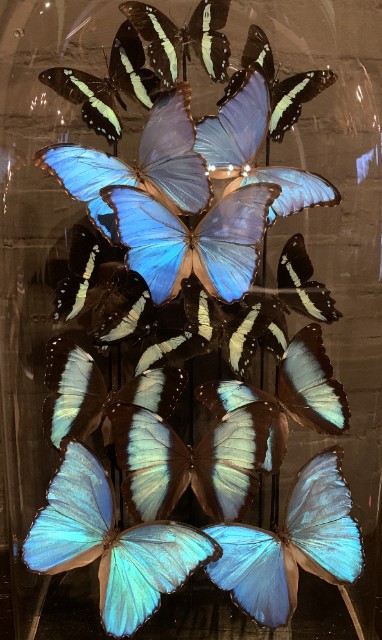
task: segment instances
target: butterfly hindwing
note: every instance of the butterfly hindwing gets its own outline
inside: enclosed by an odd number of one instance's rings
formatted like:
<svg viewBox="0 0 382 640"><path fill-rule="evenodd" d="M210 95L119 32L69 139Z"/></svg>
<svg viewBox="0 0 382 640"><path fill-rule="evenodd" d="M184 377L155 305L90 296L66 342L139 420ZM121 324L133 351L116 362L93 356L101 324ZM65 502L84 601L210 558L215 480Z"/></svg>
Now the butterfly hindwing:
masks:
<svg viewBox="0 0 382 640"><path fill-rule="evenodd" d="M227 21L230 4L230 0L202 0L197 6L191 17L188 29L192 39L192 45L194 49L212 80L222 82L227 80L227 69L229 64L230 52L230 45L228 39L225 34L218 32L218 30L224 28Z"/></svg>
<svg viewBox="0 0 382 640"><path fill-rule="evenodd" d="M322 334L320 326L316 324L310 324L299 331L290 344L283 357L280 368L279 387L278 395L285 407L286 413L294 420L303 426L307 426L319 432L334 435L339 435L349 428L350 412L345 392L341 383L336 380L332 379L333 369L322 342Z"/></svg>
<svg viewBox="0 0 382 640"><path fill-rule="evenodd" d="M330 296L330 292L323 283L309 280L313 275L313 267L305 247L303 235L296 234L288 240L281 253L278 266L277 279L280 298L291 308L315 320L330 323L339 319L343 315L335 307L335 301Z"/></svg>
<svg viewBox="0 0 382 640"><path fill-rule="evenodd" d="M219 560L208 565L206 572L215 584L222 589L231 592L231 597L236 605L261 625L273 628L286 624L296 608L297 598L298 573L295 560L288 550L284 548L276 535L248 525L230 524L220 524L205 528L206 532L217 541L224 553Z"/></svg>
<svg viewBox="0 0 382 640"><path fill-rule="evenodd" d="M29 568L40 573L54 574L87 564L103 553L103 541L112 526L114 517L114 506L110 487L104 469L90 451L78 442L69 442L66 446L64 461L51 483L47 495L48 505L40 511L23 546L23 557Z"/></svg>
<svg viewBox="0 0 382 640"><path fill-rule="evenodd" d="M159 608L161 595L174 592L201 566L206 564L219 555L218 545L208 536L192 527L172 522L157 522L134 527L119 535L111 551L102 558L99 571L100 587L100 606L102 621L107 632L117 637L130 636Z"/></svg>

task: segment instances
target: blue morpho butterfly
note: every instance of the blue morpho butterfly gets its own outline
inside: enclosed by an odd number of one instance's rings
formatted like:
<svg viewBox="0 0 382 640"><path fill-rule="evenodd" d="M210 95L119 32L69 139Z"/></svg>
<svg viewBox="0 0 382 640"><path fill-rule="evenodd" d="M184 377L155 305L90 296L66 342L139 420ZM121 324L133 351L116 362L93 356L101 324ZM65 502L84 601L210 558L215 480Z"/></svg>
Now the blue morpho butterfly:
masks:
<svg viewBox="0 0 382 640"><path fill-rule="evenodd" d="M68 321L82 315L89 305L88 295L91 289L99 280L102 269L102 263L115 262L118 258L123 259L123 253L118 247L111 247L110 243L101 237L96 238L92 232L81 224L74 224L72 231L72 235L68 265L71 274L59 282L56 289L55 311L52 317L56 320L64 319ZM109 276L103 275L105 279L110 281ZM124 268L122 261L119 265Z"/></svg>
<svg viewBox="0 0 382 640"><path fill-rule="evenodd" d="M295 234L288 240L283 249L280 256L277 273L278 295L288 307L315 320L329 324L343 316L334 306L336 302L330 296L330 292L323 283L309 280L313 275L313 267L305 247L303 235Z"/></svg>
<svg viewBox="0 0 382 640"><path fill-rule="evenodd" d="M256 66L246 71L242 88L225 104L219 108L218 116L207 116L197 126L197 131L195 148L206 160L211 177L219 179L237 178L230 182L225 191L227 193L249 184L264 183L278 184L282 189L281 194L269 209L268 225L274 224L277 216L286 217L307 207L322 205L327 206L337 205L341 200L339 192L330 182L318 175L301 170L287 167L257 167L256 162L266 137L269 126L270 113L270 96L267 82L260 67Z"/></svg>
<svg viewBox="0 0 382 640"><path fill-rule="evenodd" d="M153 303L149 289L143 278L137 272L127 271L126 278L129 284L117 301L115 295L111 303L110 312L101 316L97 313L98 321L92 333L97 343L103 349L116 342L127 341L130 347L129 357L132 363L138 350L138 360L135 366L135 376L139 375L150 368L161 366L165 363L182 366L186 360L211 351L211 341L202 329L187 326L187 319L182 300L176 300L157 308ZM133 279L135 286L130 286ZM139 350L133 348L139 346Z"/></svg>
<svg viewBox="0 0 382 640"><path fill-rule="evenodd" d="M220 306L208 294L193 274L192 277L182 280L182 289L184 297L184 305L188 323L185 329L199 335L215 347L220 346L223 354L235 374L244 377L250 367L257 348L257 341L262 337L270 343L269 349L283 353L287 347L287 329L282 306L276 297L266 297L248 293L238 305L228 305ZM273 343L277 339L278 350Z"/></svg>
<svg viewBox="0 0 382 640"><path fill-rule="evenodd" d="M258 184L247 186L228 195L212 208L193 230L186 227L179 217L150 195L140 190L127 187L109 187L101 191L102 196L115 213L117 235L121 243L129 248L126 257L129 267L142 275L149 286L154 303L159 305L177 296L183 279L189 277L193 271L210 295L228 303L240 299L249 288L257 268L259 257L258 245L262 240L265 230L265 219L270 205L280 193L280 187L270 184Z"/></svg>
<svg viewBox="0 0 382 640"><path fill-rule="evenodd" d="M204 512L216 520L232 520L240 517L252 500L258 486L258 480L255 472L261 470L265 458L269 429L277 409L267 401L243 407L223 417L219 424L205 435L195 448L187 447L173 429L156 414L145 409L120 405L113 405L108 412L115 442L118 464L127 474L122 486L122 492L131 512L142 521L168 517L180 498L190 485Z"/></svg>
<svg viewBox="0 0 382 640"><path fill-rule="evenodd" d="M323 346L321 327L316 324L310 324L300 330L295 336L285 352L280 364L277 397L272 396L258 389L246 386L237 381L207 382L196 389L196 397L217 416L253 402L266 400L278 408L277 420L281 423L281 431L287 431L286 419L290 418L302 426L306 426L320 433L331 435L340 435L349 428L350 411L343 387L337 380L332 379L333 368Z"/></svg>
<svg viewBox="0 0 382 640"><path fill-rule="evenodd" d="M199 154L193 150L195 139L195 129L190 110L190 100L191 90L186 82L170 92L162 95L152 108L142 134L137 165L131 166L113 156L99 151L72 144L58 144L38 150L34 157L35 163L55 176L70 196L87 204L89 215L92 221L106 237L111 238L112 211L98 194L102 188L113 185L140 186L157 197L170 208L176 206L181 213L196 214L207 208L211 197L211 188L206 172L205 162Z"/></svg>
<svg viewBox="0 0 382 640"><path fill-rule="evenodd" d="M82 117L85 123L98 134L104 136L111 145L120 139L122 135L122 123L119 117L117 103L126 111L126 106L119 95L121 91L137 99L148 108L152 107L153 102L152 95L159 90L160 80L151 70L142 68L145 63L145 56L142 44L136 31L130 22L126 20L119 29L113 42L109 67L109 77L104 79L82 71L67 67L58 67L47 69L39 75L39 80L67 100L73 104L82 104Z"/></svg>
<svg viewBox="0 0 382 640"><path fill-rule="evenodd" d="M47 496L48 505L39 512L23 545L23 556L28 568L39 573L52 575L86 565L99 557L100 609L102 623L107 633L116 637L131 636L160 606L162 593L173 593L201 566L219 557L219 547L209 536L187 525L163 521L142 525L120 532L115 529L115 511L112 486L104 469L91 451L78 442L71 441L66 444L65 456L60 468L51 482Z"/></svg>
<svg viewBox="0 0 382 640"><path fill-rule="evenodd" d="M227 37L218 31L225 27L230 5L230 0L200 0L192 14L188 24L181 28L177 27L172 20L157 8L142 2L129 0L119 6L120 10L130 19L143 39L150 42L148 49L150 65L161 78L165 86L171 86L177 81L178 73L178 59L190 59L189 45L191 45L212 80L222 82L228 80L226 71L229 63L230 47Z"/></svg>
<svg viewBox="0 0 382 640"><path fill-rule="evenodd" d="M308 71L294 75L282 81L275 80L275 66L272 51L266 35L258 25L250 25L247 39L240 64L245 68L237 71L232 77L225 91L224 97L217 104L222 105L239 90L245 77L245 69L257 62L262 68L270 86L272 113L269 124L269 134L272 140L282 142L284 135L301 116L302 104L311 100L337 80L337 75L329 69Z"/></svg>
<svg viewBox="0 0 382 640"><path fill-rule="evenodd" d="M47 362L45 378L45 384L53 393L45 399L43 407L43 423L45 433L50 435L51 442L59 449L63 438L70 436L84 441L99 425L106 414L106 407L114 402L132 404L156 411L161 411L166 417L171 414L186 385L187 379L186 373L180 369L168 367L154 369L143 373L138 377L132 379L118 391L109 393L100 370L91 356L67 337L54 337L47 343ZM104 434L107 434L107 422L104 426Z"/></svg>
<svg viewBox="0 0 382 640"><path fill-rule="evenodd" d="M222 589L230 591L233 602L259 624L273 629L287 624L296 609L298 584L298 566L334 584L352 584L359 576L363 567L362 543L358 525L349 514L352 507L351 494L340 469L343 453L341 447L333 447L315 456L301 469L290 492L282 525L275 533L247 525L235 524L219 524L208 527L204 530L217 541L224 551L221 559L209 565L206 570L210 578Z"/></svg>

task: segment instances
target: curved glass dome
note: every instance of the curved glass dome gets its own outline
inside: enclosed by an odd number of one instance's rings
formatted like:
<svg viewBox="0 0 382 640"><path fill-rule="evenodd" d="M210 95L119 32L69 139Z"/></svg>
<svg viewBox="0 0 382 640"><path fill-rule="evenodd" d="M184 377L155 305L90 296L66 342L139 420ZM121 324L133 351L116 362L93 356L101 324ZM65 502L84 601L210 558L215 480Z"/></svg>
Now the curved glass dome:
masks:
<svg viewBox="0 0 382 640"><path fill-rule="evenodd" d="M274 638L342 638L374 639L380 540L380 357L381 343L379 293L381 273L380 209L382 188L380 170L381 136L379 119L380 79L380 9L376 3L271 1L260 3L232 0L225 31L231 47L229 77L239 68L249 26L256 23L265 31L272 47L277 81L307 70L334 70L338 81L302 107L302 114L281 143L270 142L268 159L263 149L258 165L297 167L324 176L341 192L342 202L336 207L315 207L279 220L269 229L258 282L273 294L277 285L277 266L283 246L293 234L302 233L317 281L325 283L343 316L338 322L322 326L325 346L336 376L346 390L351 411L350 430L340 438L324 435L291 423L287 454L278 481L263 475L261 489L244 521L268 528L276 500L282 515L289 488L300 468L315 454L337 443L344 448L343 472L353 494L353 514L363 529L365 569L354 587L339 589L301 570L298 609L287 629L275 632ZM59 455L44 436L41 419L42 402L48 393L44 384L46 343L52 335L68 330L84 349L92 349L91 340L79 324L52 323L54 288L66 274L72 225L86 220L86 205L69 197L55 179L32 162L35 152L48 145L70 142L110 153L115 150L103 136L88 128L81 117L81 105L73 105L37 79L40 72L55 66L75 67L104 79L115 33L124 19L116 2L101 0L15 0L2 5L0 35L2 90L0 96L2 127L1 154L2 186L1 372L3 443L8 522L3 534L12 548L12 582L16 636L18 640L105 637L99 623L97 563L51 579L29 572L22 561L21 548L38 508L43 507L48 483L59 462ZM178 637L251 638L270 637L232 606L227 593L216 590L201 571L176 596L165 598L160 612L139 632L142 638L174 633ZM185 443L199 440L215 422L193 399L193 391L202 381L233 376L220 351L188 361L189 386L172 422ZM223 96L224 85L212 82L191 49L191 61L187 63L187 77L192 89L191 107L194 120L217 113L216 101ZM137 162L140 137L148 116L146 108L126 97L127 110L119 109L124 129L117 156L133 165ZM123 347L113 346L107 359L92 350L110 388L120 383L131 366ZM274 393L275 367L272 355L259 351L250 381ZM191 19L193 5L180 0L157 0L156 6L180 26ZM207 523L191 493L186 493L172 517L198 526ZM287 317L290 338L309 320L294 313ZM107 464L100 437L91 442ZM215 194L222 194L222 182L214 181ZM120 476L114 467L117 496ZM132 521L125 512L125 527Z"/></svg>

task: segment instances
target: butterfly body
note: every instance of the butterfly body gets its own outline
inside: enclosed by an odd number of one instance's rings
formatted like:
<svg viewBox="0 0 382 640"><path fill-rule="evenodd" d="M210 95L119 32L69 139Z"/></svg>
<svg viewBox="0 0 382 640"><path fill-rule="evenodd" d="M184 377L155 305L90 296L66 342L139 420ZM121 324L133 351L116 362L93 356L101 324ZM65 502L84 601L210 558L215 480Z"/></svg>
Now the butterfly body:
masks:
<svg viewBox="0 0 382 640"><path fill-rule="evenodd" d="M149 42L148 53L151 65L161 78L166 87L170 87L177 81L179 60L190 60L190 44L201 61L205 69L213 81L224 82L227 78L226 70L229 62L230 49L227 37L219 31L226 23L230 3L229 0L200 0L188 23L179 28L172 20L158 9L145 3L132 1L125 2L120 5L120 9L133 24L143 39Z"/></svg>
<svg viewBox="0 0 382 640"><path fill-rule="evenodd" d="M301 469L290 492L282 524L276 534L249 525L231 524L214 525L206 529L219 543L224 551L221 559L207 567L207 573L220 588L230 591L236 605L260 624L273 629L286 624L290 619L297 605L298 566L334 584L353 583L361 573L363 564L362 545L359 528L355 520L349 515L352 505L349 488L344 480L340 466L343 454L339 447L334 447L317 455Z"/></svg>

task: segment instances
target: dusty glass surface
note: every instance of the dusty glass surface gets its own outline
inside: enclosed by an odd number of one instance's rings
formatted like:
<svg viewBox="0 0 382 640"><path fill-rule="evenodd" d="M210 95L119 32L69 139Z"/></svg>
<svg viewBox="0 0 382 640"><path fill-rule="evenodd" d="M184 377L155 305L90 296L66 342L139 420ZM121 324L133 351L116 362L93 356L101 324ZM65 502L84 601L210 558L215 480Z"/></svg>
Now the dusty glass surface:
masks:
<svg viewBox="0 0 382 640"><path fill-rule="evenodd" d="M74 142L108 151L107 142L87 129L81 119L79 107L71 105L38 82L37 75L49 66L68 64L103 77L106 73L102 45L107 54L122 18L117 2L73 0L10 0L0 4L1 153L12 165L11 176L4 175L1 224L1 370L3 440L10 539L12 548L14 601L17 640L36 638L105 637L99 623L97 565L51 581L27 572L20 555L21 545L38 508L43 505L47 485L59 459L42 435L41 408L44 397L45 344L53 332L51 316L54 287L65 269L68 252L67 235L73 224L85 216L85 207L73 201L51 179L33 165L33 155L40 147L60 141ZM272 45L280 77L309 69L331 67L338 75L337 83L305 107L298 123L281 144L271 144L271 163L300 167L326 176L342 192L342 204L335 208L315 208L280 221L268 232L267 286L273 288L280 250L292 233L302 233L315 270L315 278L329 287L344 317L337 323L323 327L324 342L336 374L348 394L352 416L350 431L339 440L345 450L344 473L353 493L354 515L362 525L365 548L365 569L359 581L350 591L351 611L361 628L358 638L373 639L380 542L381 380L380 280L381 276L381 176L380 89L382 10L379 2L346 0L248 2L232 0L226 32L232 45L231 69L237 69L249 23L258 23L266 32ZM136 637L229 638L269 637L233 609L226 594L219 593L201 576L173 599L167 598L161 612ZM305 574L301 581L299 606L290 628L275 632L274 638L326 638L357 637L337 588ZM302 465L314 454L337 441L296 426L291 431L288 453L281 472L280 501L283 506L291 481ZM195 57L189 67L194 117L216 112L216 100L222 95L222 87L211 84ZM119 155L133 162L146 112L130 100ZM199 436L207 429L207 414L193 406L191 390L176 417L179 432L186 441L192 430ZM159 0L156 5L180 24L190 16L192 2ZM213 356L193 364L194 385L218 375L219 363ZM188 494L173 516L197 524L204 522ZM270 480L264 480L264 523L269 522ZM295 313L288 322L291 336L307 322ZM267 359L266 372L271 386L274 365ZM246 521L257 520L257 501Z"/></svg>

